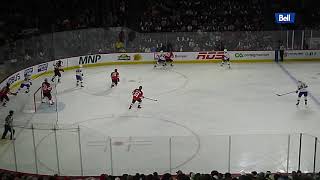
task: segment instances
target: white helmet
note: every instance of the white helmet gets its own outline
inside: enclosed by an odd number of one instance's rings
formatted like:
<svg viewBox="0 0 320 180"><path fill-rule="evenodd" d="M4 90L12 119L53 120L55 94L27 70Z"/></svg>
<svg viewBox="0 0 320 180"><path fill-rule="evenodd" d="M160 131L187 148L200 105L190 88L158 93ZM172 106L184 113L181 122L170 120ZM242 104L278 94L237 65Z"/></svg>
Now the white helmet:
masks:
<svg viewBox="0 0 320 180"><path fill-rule="evenodd" d="M162 53L163 53L163 50L159 51Z"/></svg>
<svg viewBox="0 0 320 180"><path fill-rule="evenodd" d="M227 52L227 49L224 49L224 52Z"/></svg>
<svg viewBox="0 0 320 180"><path fill-rule="evenodd" d="M80 64L79 67L82 68L83 66L84 65Z"/></svg>

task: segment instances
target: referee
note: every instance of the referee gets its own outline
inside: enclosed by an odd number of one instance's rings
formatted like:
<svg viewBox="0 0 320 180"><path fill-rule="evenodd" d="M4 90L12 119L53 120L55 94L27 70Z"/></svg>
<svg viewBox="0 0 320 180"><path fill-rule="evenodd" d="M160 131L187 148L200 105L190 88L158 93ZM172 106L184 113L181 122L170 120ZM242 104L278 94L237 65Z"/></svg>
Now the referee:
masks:
<svg viewBox="0 0 320 180"><path fill-rule="evenodd" d="M5 122L5 129L2 136L2 139L6 139L5 138L8 132L10 132L11 133L10 140L13 140L13 138L15 131L13 128L13 117L14 111L10 110L9 113L10 114L6 117Z"/></svg>

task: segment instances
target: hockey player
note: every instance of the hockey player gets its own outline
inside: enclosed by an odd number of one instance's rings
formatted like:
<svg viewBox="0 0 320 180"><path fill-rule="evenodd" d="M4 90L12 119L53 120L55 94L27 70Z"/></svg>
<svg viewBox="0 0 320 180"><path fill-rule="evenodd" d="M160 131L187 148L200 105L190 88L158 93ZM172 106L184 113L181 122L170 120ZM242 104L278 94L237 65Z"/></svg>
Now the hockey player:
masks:
<svg viewBox="0 0 320 180"><path fill-rule="evenodd" d="M305 105L307 105L307 103L308 89L307 91L308 86L306 85L307 84L301 81L298 81L298 86L296 92L297 94L298 92L298 97L296 105L299 105L300 99L303 94L305 101Z"/></svg>
<svg viewBox="0 0 320 180"><path fill-rule="evenodd" d="M63 62L60 60L59 59L56 63L56 66L61 67L62 67Z"/></svg>
<svg viewBox="0 0 320 180"><path fill-rule="evenodd" d="M58 83L60 83L61 74L60 71L64 72L63 68L62 67L62 61L59 60L54 66L54 75L51 80L53 83L56 76L58 76Z"/></svg>
<svg viewBox="0 0 320 180"><path fill-rule="evenodd" d="M230 59L229 55L226 48L225 50L224 48L224 53L221 65L222 66L226 63L227 64L229 69L231 68L230 63Z"/></svg>
<svg viewBox="0 0 320 180"><path fill-rule="evenodd" d="M51 105L53 105L54 101L53 103L51 92L52 88L50 84L47 79L47 77L42 84L42 86L43 98L42 103L45 103L44 99L47 98L48 98L50 106Z"/></svg>
<svg viewBox="0 0 320 180"><path fill-rule="evenodd" d="M118 86L117 85L120 81L119 77L119 73L116 68L111 74L111 78L112 82L111 87L112 89L114 86Z"/></svg>
<svg viewBox="0 0 320 180"><path fill-rule="evenodd" d="M142 98L144 98L142 90L142 86L139 86L139 88L134 90L132 93L133 96L131 106L130 104L129 109L131 109L133 105L137 100L138 102L138 106L139 110L141 108Z"/></svg>
<svg viewBox="0 0 320 180"><path fill-rule="evenodd" d="M159 65L165 66L166 64L165 65L166 60L165 55L161 49L159 56L158 54L157 59L158 57L157 62L154 66L154 67L158 67L156 66Z"/></svg>
<svg viewBox="0 0 320 180"><path fill-rule="evenodd" d="M8 94L15 95L17 95L17 93L14 93L10 91L10 83L7 83L5 87L3 87L0 91L0 99L1 103L3 102L2 106L3 106L5 107L7 102L9 101Z"/></svg>
<svg viewBox="0 0 320 180"><path fill-rule="evenodd" d="M5 119L5 129L2 135L2 138L0 139L5 139L8 132L10 132L10 140L15 140L14 135L15 134L15 130L13 128L13 116L14 112L15 111L11 110L10 109L9 114Z"/></svg>
<svg viewBox="0 0 320 180"><path fill-rule="evenodd" d="M76 82L77 80L76 86L79 86L79 83L80 81L81 87L84 87L83 84L83 78L82 65L79 65L79 67L76 71Z"/></svg>
<svg viewBox="0 0 320 180"><path fill-rule="evenodd" d="M169 66L173 66L173 58L174 56L172 52L169 52L165 54L165 61L166 59L165 65L167 65L167 63L171 65Z"/></svg>
<svg viewBox="0 0 320 180"><path fill-rule="evenodd" d="M27 93L28 93L30 89L30 87L32 84L31 80L29 75L25 74L25 77L23 81L18 89L16 93L19 93L21 89L23 89L25 87L28 89L24 92Z"/></svg>

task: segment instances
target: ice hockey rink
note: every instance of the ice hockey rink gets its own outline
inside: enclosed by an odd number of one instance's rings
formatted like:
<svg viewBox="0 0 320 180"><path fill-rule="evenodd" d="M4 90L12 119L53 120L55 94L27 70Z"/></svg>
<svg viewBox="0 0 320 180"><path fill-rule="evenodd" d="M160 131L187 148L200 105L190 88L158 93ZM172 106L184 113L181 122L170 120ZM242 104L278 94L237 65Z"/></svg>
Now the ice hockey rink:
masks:
<svg viewBox="0 0 320 180"><path fill-rule="evenodd" d="M280 65L273 63L246 63L232 64L232 69L221 67L217 64L177 64L172 68L154 69L152 65L126 65L84 68L84 88L75 87L75 70L65 71L61 80L53 90L55 105L41 104L38 95L36 95L37 112L34 112L34 93L39 87L45 77L43 76L33 81L31 92L27 94L20 92L17 97L12 96L8 106L0 109L1 124L10 109L15 110L14 121L16 132L16 141L2 140L0 148L0 168L31 173L81 175L81 168L85 175L98 175L102 173L118 175L138 172L147 174L156 171L160 173L181 171L206 172L216 170L234 173L256 171L286 172L298 169L299 133L303 133L301 160L301 170L311 172L313 168L313 161L315 145L313 137L319 137L320 117L320 63L312 62L293 62ZM276 93L284 93L296 90L296 80L303 80L309 85L310 95L308 105L301 104L296 107L297 93L277 97ZM132 90L142 85L145 97L157 99L159 101L143 100L142 109L133 108L129 110ZM110 74L115 67L120 73L120 84L116 87L110 90ZM318 149L316 161L320 162L320 154ZM316 170L320 171L320 163L316 163Z"/></svg>

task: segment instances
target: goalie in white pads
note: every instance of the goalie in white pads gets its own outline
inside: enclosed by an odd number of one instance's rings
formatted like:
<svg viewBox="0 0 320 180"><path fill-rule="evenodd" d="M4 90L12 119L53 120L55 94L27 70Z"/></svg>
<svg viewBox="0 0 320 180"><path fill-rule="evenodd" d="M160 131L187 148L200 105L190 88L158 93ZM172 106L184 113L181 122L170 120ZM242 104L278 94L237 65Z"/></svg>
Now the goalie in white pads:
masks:
<svg viewBox="0 0 320 180"><path fill-rule="evenodd" d="M42 88L43 96L42 103L43 103L47 102L45 100L46 97L49 101L49 104L52 105L55 103L53 102L51 92L52 88L50 84L51 83L48 83L47 77L42 84Z"/></svg>
<svg viewBox="0 0 320 180"><path fill-rule="evenodd" d="M76 71L76 79L77 83L76 81L76 86L79 86L79 81L80 83L81 87L85 87L83 85L83 75L84 77L82 69L82 65L79 65L79 67Z"/></svg>
<svg viewBox="0 0 320 180"><path fill-rule="evenodd" d="M29 75L25 74L25 77L21 84L16 93L19 93L21 89L23 89L25 87L28 89L24 92L27 93L30 91L30 87L32 84L31 80Z"/></svg>
<svg viewBox="0 0 320 180"><path fill-rule="evenodd" d="M226 63L227 64L229 69L231 68L230 63L230 57L227 51L227 49L224 49L224 53L221 65L222 66Z"/></svg>
<svg viewBox="0 0 320 180"><path fill-rule="evenodd" d="M308 92L307 88L308 88L307 84L301 81L298 81L298 87L296 91L297 94L298 92L298 97L296 105L299 105L301 96L304 96L305 101L305 105L307 105L307 100Z"/></svg>
<svg viewBox="0 0 320 180"><path fill-rule="evenodd" d="M156 67L159 65L166 66L166 60L165 53L161 50L159 55L157 55L157 61L155 65L153 66Z"/></svg>

